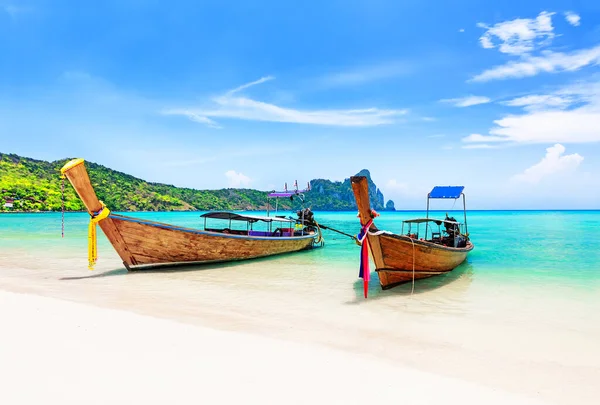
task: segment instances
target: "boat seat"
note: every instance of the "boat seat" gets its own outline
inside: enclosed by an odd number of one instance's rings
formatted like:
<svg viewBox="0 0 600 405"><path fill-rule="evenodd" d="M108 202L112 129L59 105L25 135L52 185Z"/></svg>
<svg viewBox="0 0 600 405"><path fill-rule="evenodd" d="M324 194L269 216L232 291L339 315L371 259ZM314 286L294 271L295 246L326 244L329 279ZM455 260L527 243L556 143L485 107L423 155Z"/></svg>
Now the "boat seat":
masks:
<svg viewBox="0 0 600 405"><path fill-rule="evenodd" d="M432 239L433 241L437 241L441 240L441 233L439 232L432 232Z"/></svg>

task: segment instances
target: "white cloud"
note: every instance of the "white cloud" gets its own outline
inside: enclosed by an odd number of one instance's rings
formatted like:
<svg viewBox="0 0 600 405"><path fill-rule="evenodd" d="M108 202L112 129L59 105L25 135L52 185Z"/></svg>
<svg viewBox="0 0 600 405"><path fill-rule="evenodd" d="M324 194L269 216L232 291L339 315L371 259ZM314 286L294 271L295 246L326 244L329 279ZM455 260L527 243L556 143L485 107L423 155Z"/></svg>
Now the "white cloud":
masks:
<svg viewBox="0 0 600 405"><path fill-rule="evenodd" d="M491 27L481 22L476 25L487 30L480 38L480 43L483 48L489 49L498 47L498 50L503 53L518 55L524 54L532 51L537 47L542 46L549 43L554 36L552 22L552 16L554 13L543 11L534 19L528 19L520 18L508 21L497 23Z"/></svg>
<svg viewBox="0 0 600 405"><path fill-rule="evenodd" d="M450 103L457 107L467 107L482 104L488 103L492 100L490 98L483 96L476 96L472 95L460 98L443 99L439 102Z"/></svg>
<svg viewBox="0 0 600 405"><path fill-rule="evenodd" d="M229 183L229 187L236 188L244 187L248 187L251 183L251 179L247 176L241 173L242 172L237 172L233 170L230 170L225 173Z"/></svg>
<svg viewBox="0 0 600 405"><path fill-rule="evenodd" d="M579 26L580 24L580 16L573 12L569 11L564 13L566 19L568 23L574 26Z"/></svg>
<svg viewBox="0 0 600 405"><path fill-rule="evenodd" d="M465 33L465 29L463 28L459 29L459 32L463 33L464 31Z"/></svg>
<svg viewBox="0 0 600 405"><path fill-rule="evenodd" d="M495 121L496 126L489 131L490 135L481 135L474 139L472 135L463 139L466 142L501 142L499 141L518 143L551 143L555 142L572 143L600 142L600 111L586 108L579 108L574 110L564 111L536 111L521 115L510 115Z"/></svg>
<svg viewBox="0 0 600 405"><path fill-rule="evenodd" d="M518 61L510 61L503 65L493 67L473 77L470 81L481 82L510 78L514 78L531 77L543 72L548 73L556 73L568 71L575 71L589 65L596 65L600 64L600 46L590 48L577 50L572 52L566 53L548 51L543 52L541 56L525 56Z"/></svg>
<svg viewBox="0 0 600 405"><path fill-rule="evenodd" d="M567 111L538 111L518 116L508 116L496 121L497 127L490 129L490 135L497 137L504 137L508 141L524 143L545 143L554 142L577 143L600 142L600 111L584 108Z"/></svg>
<svg viewBox="0 0 600 405"><path fill-rule="evenodd" d="M531 183L538 183L542 178L560 173L566 173L574 171L584 159L582 156L576 153L564 156L565 148L562 144L555 144L555 145L546 149L546 155L541 161L527 169L522 173L514 176L512 180Z"/></svg>
<svg viewBox="0 0 600 405"><path fill-rule="evenodd" d="M507 102L509 105L522 107L526 113L518 115L508 115L495 121L496 126L490 129L489 135L473 134L462 139L466 142L471 143L505 142L514 143L577 143L600 142L600 82L589 82L567 86L548 94L524 96Z"/></svg>
<svg viewBox="0 0 600 405"><path fill-rule="evenodd" d="M522 107L527 110L553 109L551 108L561 109L566 108L574 102L573 97L550 94L546 94L544 95L531 95L520 97L504 102L505 105L517 107Z"/></svg>
<svg viewBox="0 0 600 405"><path fill-rule="evenodd" d="M278 122L335 126L374 126L394 123L397 117L406 114L406 110L383 109L373 108L337 110L332 109L320 110L303 110L287 108L241 96L236 96L235 93L274 78L266 77L239 87L213 99L213 106L209 108L184 108L163 110L163 114L172 115L183 115L197 122L201 122L214 127L218 127L217 123L210 118L220 117L255 121Z"/></svg>

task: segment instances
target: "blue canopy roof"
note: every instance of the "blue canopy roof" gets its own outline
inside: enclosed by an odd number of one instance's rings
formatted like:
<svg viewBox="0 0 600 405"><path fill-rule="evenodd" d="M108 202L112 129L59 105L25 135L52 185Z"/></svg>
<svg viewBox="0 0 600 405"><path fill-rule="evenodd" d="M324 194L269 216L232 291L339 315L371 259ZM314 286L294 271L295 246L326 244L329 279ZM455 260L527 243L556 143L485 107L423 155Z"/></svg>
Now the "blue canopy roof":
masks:
<svg viewBox="0 0 600 405"><path fill-rule="evenodd" d="M429 194L429 198L436 198L441 199L445 198L450 199L454 199L459 198L464 189L464 186L435 186Z"/></svg>

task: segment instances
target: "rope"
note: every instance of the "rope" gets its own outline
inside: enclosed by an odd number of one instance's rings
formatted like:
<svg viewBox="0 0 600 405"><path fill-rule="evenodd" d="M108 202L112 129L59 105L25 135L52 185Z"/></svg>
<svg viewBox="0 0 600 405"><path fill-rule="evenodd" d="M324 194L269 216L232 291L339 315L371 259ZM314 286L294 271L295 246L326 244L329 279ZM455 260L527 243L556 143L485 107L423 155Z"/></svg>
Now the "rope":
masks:
<svg viewBox="0 0 600 405"><path fill-rule="evenodd" d="M371 232L370 230L368 231L369 235L373 236L377 236L383 234L393 234L392 232L384 230L382 230L375 232Z"/></svg>
<svg viewBox="0 0 600 405"><path fill-rule="evenodd" d="M91 216L88 228L88 269L93 270L97 260L97 244L96 227L97 223L104 219L108 217L110 213L109 209L105 205L101 202L102 207L99 211L91 214Z"/></svg>
<svg viewBox="0 0 600 405"><path fill-rule="evenodd" d="M411 298L414 292L415 276L415 247L414 240L413 238L409 236L409 240L410 239L412 244L413 260L412 279L411 296Z"/></svg>
<svg viewBox="0 0 600 405"><path fill-rule="evenodd" d="M314 223L316 226L318 230L318 237L316 243L324 243L324 238L323 238L321 229L317 221L314 221Z"/></svg>
<svg viewBox="0 0 600 405"><path fill-rule="evenodd" d="M65 181L66 176L63 174L61 174L62 183L61 188L61 237L64 238L64 224L65 204L65 199L64 195Z"/></svg>

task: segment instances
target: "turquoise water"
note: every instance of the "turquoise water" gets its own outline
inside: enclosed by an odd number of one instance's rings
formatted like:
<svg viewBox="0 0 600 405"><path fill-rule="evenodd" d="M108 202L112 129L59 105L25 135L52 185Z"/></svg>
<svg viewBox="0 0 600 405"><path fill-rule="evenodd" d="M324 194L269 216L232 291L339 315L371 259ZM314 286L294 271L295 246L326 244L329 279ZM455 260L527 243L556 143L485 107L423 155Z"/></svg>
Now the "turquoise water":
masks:
<svg viewBox="0 0 600 405"><path fill-rule="evenodd" d="M492 280L518 283L531 282L558 282L582 288L596 287L600 279L600 250L596 242L600 239L600 211L472 211L467 218L470 235L475 247L462 267L479 280ZM65 238L61 239L61 213L30 213L24 214L0 214L0 252L19 250L67 257L74 254L80 255L87 253L87 233L88 215L84 213L65 213ZM350 238L325 230L325 248L310 252L310 260L336 269L356 269L358 262L358 247ZM203 221L199 218L200 212L139 212L128 215L189 227L203 227ZM316 212L315 217L319 223L356 235L359 229L355 212ZM375 220L378 228L400 233L402 220L422 216L423 212L384 212ZM99 230L99 249L101 256L104 249L112 249ZM462 220L461 212L452 212L454 216ZM431 216L440 217L445 213L436 212ZM297 260L308 260L303 254ZM278 213L291 215L290 211ZM294 261L292 254L287 260ZM266 213L251 213L261 215Z"/></svg>

